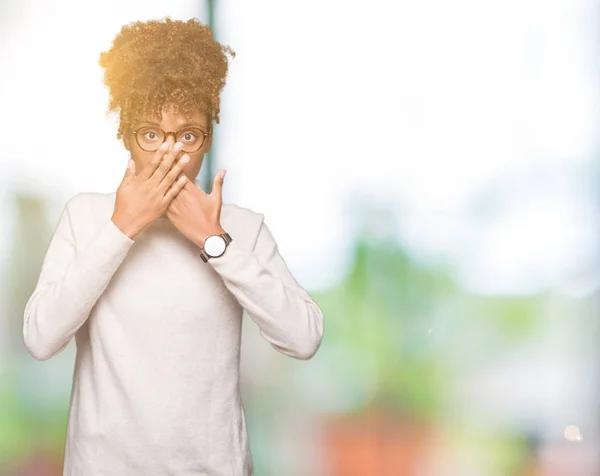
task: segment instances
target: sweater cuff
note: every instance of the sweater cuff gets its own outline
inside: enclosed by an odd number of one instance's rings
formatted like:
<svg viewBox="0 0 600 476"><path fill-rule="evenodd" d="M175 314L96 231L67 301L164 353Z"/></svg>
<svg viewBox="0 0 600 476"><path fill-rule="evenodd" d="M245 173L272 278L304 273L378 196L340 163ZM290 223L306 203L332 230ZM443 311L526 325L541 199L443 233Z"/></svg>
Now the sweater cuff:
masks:
<svg viewBox="0 0 600 476"><path fill-rule="evenodd" d="M228 275L234 274L240 270L246 269L245 268L246 261L249 256L254 256L254 254L250 251L241 247L239 241L233 240L228 245L223 255L215 258L210 258L206 264L210 264L215 270L221 274Z"/></svg>
<svg viewBox="0 0 600 476"><path fill-rule="evenodd" d="M99 258L106 260L108 258L109 261L114 260L116 265L120 264L131 247L135 242L122 232L114 223L110 218L100 232L99 236L94 245L97 249Z"/></svg>

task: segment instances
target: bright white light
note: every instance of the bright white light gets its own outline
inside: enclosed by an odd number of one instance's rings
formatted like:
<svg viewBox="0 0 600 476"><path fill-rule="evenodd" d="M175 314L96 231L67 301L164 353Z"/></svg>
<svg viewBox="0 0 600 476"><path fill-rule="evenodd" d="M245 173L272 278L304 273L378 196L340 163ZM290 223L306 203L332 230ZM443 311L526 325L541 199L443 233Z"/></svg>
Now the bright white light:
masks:
<svg viewBox="0 0 600 476"><path fill-rule="evenodd" d="M573 425L570 425L565 428L564 433L565 438L570 441L580 441L583 439L579 429L578 427Z"/></svg>

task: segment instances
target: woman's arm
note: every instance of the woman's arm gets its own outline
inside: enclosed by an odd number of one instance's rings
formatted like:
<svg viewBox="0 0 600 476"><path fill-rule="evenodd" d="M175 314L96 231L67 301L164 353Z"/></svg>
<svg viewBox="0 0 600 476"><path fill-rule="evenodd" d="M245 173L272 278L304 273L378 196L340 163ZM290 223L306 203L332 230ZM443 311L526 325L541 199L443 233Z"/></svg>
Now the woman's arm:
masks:
<svg viewBox="0 0 600 476"><path fill-rule="evenodd" d="M264 220L263 214L259 233L253 250L243 249L232 235L233 240L221 257L207 260L223 279L226 286L260 328L260 333L277 351L294 358L308 360L317 352L323 337L323 315L321 310L305 289L302 288L289 271L285 262L278 250L278 246Z"/></svg>
<svg viewBox="0 0 600 476"><path fill-rule="evenodd" d="M46 253L36 287L26 305L24 313L23 335L26 348L33 357L39 360L46 360L62 351L79 328L83 325L97 301L108 285L113 275L121 264L134 241L127 236L109 219L85 249L77 251L71 225L73 216L78 212L74 202L80 194L72 198L66 203Z"/></svg>

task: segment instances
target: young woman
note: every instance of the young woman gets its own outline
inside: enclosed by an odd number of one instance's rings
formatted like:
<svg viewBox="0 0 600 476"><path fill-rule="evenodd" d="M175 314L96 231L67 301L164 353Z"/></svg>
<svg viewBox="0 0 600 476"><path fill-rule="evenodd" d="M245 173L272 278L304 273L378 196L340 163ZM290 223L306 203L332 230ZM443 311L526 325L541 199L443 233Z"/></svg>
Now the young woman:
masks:
<svg viewBox="0 0 600 476"><path fill-rule="evenodd" d="M61 352L75 335L76 357L65 448L65 476L200 476L252 476L253 468L239 386L239 367L242 315L244 308L258 326L263 337L280 353L299 359L310 359L319 348L323 335L323 314L316 303L291 275L262 214L237 205L222 203L223 174L218 173L210 194L195 186L195 180L212 140L213 122L219 123L219 98L228 70L226 53L236 54L214 40L210 30L195 19L186 22L167 20L138 22L124 26L110 49L99 57L110 92L110 110L121 110L118 137L132 156L121 183L115 193L79 193L67 201L46 254L38 282L24 310L23 342L32 356L43 361Z"/></svg>

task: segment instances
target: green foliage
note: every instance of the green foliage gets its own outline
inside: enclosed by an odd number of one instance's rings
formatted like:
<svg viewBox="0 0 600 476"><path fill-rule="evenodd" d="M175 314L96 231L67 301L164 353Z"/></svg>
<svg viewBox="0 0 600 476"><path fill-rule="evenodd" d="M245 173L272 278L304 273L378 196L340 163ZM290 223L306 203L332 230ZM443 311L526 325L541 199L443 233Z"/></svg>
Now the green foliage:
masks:
<svg viewBox="0 0 600 476"><path fill-rule="evenodd" d="M528 335L533 332L538 324L538 320L542 313L542 309L543 303L548 299L541 296L530 296L526 297L516 296L487 296L483 297L471 297L470 302L472 306L473 313L478 316L483 316L490 325L495 327L500 335L504 336L507 341L513 341L524 335Z"/></svg>
<svg viewBox="0 0 600 476"><path fill-rule="evenodd" d="M453 278L451 270L441 265L434 266L417 261L395 241L371 242L361 237L355 246L353 266L346 280L340 285L321 295L313 295L325 314L325 346L334 351L329 354L338 385L344 386L355 411L362 411L374 406L385 406L389 411L405 414L417 419L435 418L446 398L452 376L444 357L474 323L474 319L480 319L479 324L490 326L509 343L534 331L539 308L536 298L476 297L464 292Z"/></svg>
<svg viewBox="0 0 600 476"><path fill-rule="evenodd" d="M66 420L68 413L68 408L63 404L50 408L43 412L32 412L31 407L18 395L16 382L9 379L2 382L4 386L0 387L0 429L0 466L13 462L26 455L31 448L31 441L37 441L44 445L55 454L62 454L66 433Z"/></svg>
<svg viewBox="0 0 600 476"><path fill-rule="evenodd" d="M31 435L28 426L24 424L27 418L26 409L22 406L14 392L10 390L11 386L0 387L0 428L3 428L0 432L0 464L4 465L12 460L23 452L30 440Z"/></svg>

